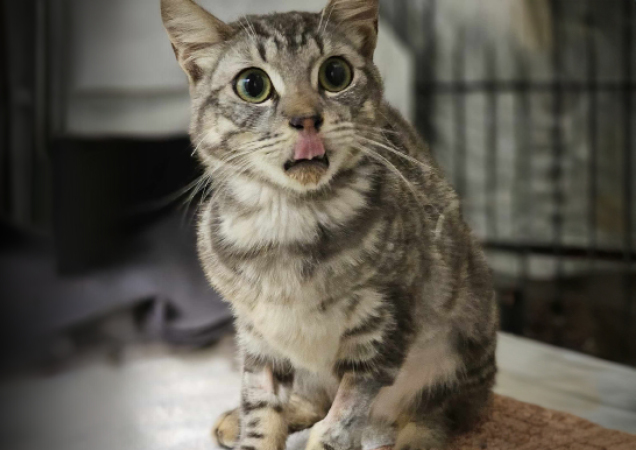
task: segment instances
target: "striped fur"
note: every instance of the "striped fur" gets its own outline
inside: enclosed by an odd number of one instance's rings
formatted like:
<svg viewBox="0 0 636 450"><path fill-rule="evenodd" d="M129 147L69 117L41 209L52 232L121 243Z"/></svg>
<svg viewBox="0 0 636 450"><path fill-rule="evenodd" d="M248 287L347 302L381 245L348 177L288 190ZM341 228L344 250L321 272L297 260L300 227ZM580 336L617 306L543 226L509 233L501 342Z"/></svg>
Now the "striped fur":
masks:
<svg viewBox="0 0 636 450"><path fill-rule="evenodd" d="M248 450L282 450L288 433L313 426L308 450L343 450L395 446L395 450L441 448L449 433L471 426L487 404L494 378L497 317L490 277L484 256L461 217L459 202L418 135L383 99L382 82L372 59L377 31L377 0L333 0L321 14L299 13L248 16L233 24L223 24L188 0L163 0L164 19L182 66L190 74L192 98L192 139L207 170L205 181L213 192L202 205L199 227L199 255L211 283L234 308L244 368L241 407L221 418L214 431L220 445ZM302 183L286 174L284 166L291 156L299 133L287 123L296 115L320 115L325 121L320 131L330 163L327 172L314 182ZM261 105L249 104L239 99L231 85L239 72L252 66L266 71L274 85L275 95ZM353 84L336 95L318 89L318 69L331 56L345 57L354 70Z"/></svg>

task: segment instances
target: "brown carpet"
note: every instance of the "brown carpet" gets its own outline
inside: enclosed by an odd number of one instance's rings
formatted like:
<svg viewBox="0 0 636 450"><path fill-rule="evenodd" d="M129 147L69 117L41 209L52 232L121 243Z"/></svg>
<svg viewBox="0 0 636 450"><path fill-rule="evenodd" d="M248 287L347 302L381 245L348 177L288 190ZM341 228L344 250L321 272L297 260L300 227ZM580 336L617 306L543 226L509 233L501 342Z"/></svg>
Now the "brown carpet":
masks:
<svg viewBox="0 0 636 450"><path fill-rule="evenodd" d="M503 397L496 396L490 417L472 433L462 436L448 450L636 450L636 436L603 428L585 420L565 413L557 412Z"/></svg>

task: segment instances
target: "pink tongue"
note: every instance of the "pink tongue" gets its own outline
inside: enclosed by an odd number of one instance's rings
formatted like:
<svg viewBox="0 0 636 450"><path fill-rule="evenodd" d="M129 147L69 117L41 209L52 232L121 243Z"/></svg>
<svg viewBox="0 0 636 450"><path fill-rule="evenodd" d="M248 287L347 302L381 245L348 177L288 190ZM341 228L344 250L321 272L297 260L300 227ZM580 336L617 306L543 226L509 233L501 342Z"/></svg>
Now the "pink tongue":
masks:
<svg viewBox="0 0 636 450"><path fill-rule="evenodd" d="M297 143L294 150L294 161L305 160L310 160L324 156L325 152L323 141L315 130L301 132Z"/></svg>

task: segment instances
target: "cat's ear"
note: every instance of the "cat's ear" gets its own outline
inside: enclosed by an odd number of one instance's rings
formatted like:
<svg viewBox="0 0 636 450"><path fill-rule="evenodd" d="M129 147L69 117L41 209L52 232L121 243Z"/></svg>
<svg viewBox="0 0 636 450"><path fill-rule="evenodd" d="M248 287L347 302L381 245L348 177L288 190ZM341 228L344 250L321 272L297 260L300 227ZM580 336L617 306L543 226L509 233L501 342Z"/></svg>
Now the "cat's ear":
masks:
<svg viewBox="0 0 636 450"><path fill-rule="evenodd" d="M196 82L202 77L204 69L214 63L212 59L213 55L210 51L212 47L227 40L232 35L232 28L208 12L192 0L161 0L161 10L163 22L171 41L179 63L192 82Z"/></svg>
<svg viewBox="0 0 636 450"><path fill-rule="evenodd" d="M373 56L377 44L378 34L379 6L379 0L331 0L323 12L323 23L330 23L342 26L344 29L348 30L355 40L362 54L370 58Z"/></svg>

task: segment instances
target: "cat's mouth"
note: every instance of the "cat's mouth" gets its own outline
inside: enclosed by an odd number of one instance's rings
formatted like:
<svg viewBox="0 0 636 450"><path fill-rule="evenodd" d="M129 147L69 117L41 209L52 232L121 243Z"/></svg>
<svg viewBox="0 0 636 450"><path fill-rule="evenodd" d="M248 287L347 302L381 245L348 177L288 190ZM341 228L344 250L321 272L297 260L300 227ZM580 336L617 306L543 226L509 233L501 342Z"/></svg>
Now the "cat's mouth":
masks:
<svg viewBox="0 0 636 450"><path fill-rule="evenodd" d="M321 156L311 159L290 160L285 163L284 168L286 172L289 172L301 168L314 167L328 169L329 167L329 161L328 156L325 154Z"/></svg>
<svg viewBox="0 0 636 450"><path fill-rule="evenodd" d="M330 163L327 155L325 154L311 159L288 160L284 166L284 170L289 177L304 185L318 184L320 180L328 171Z"/></svg>

